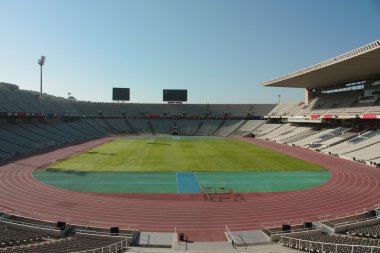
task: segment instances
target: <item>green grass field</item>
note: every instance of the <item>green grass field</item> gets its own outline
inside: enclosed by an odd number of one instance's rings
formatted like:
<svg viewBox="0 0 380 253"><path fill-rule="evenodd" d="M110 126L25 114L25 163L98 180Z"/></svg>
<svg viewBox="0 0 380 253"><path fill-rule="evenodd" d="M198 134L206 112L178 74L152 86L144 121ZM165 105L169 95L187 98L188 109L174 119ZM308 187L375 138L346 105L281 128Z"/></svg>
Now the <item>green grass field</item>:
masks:
<svg viewBox="0 0 380 253"><path fill-rule="evenodd" d="M317 165L288 156L278 152L238 140L224 139L202 138L164 137L166 138L132 138L120 139L110 142L79 155L73 158L57 163L45 168L46 171L80 171L87 172L94 171L165 172L190 171L195 172L205 171L209 172L216 171L299 171L325 171L325 169Z"/></svg>
<svg viewBox="0 0 380 253"><path fill-rule="evenodd" d="M231 188L238 192L265 192L298 190L316 187L330 179L330 172L315 164L310 163L242 141L219 138L191 137L161 137L159 138L121 138L105 144L76 156L52 165L46 168L35 171L34 176L46 184L65 189L87 192L122 193L200 193L203 187L224 187Z"/></svg>

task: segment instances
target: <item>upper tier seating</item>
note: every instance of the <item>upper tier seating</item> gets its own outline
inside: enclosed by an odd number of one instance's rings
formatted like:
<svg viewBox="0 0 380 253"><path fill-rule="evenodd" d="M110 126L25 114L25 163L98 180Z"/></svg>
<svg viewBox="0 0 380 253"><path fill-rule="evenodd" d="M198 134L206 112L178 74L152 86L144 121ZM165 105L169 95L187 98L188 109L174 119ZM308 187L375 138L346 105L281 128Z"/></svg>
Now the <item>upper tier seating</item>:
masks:
<svg viewBox="0 0 380 253"><path fill-rule="evenodd" d="M18 90L12 90L4 89L0 88L0 111L3 111L11 113L18 113L22 112L27 113L56 113L64 115L78 115L79 113L72 104L70 100L56 97L49 95L44 94L42 99L38 93L32 91Z"/></svg>
<svg viewBox="0 0 380 253"><path fill-rule="evenodd" d="M181 116L183 115L200 117L206 115L215 117L222 116L245 117L249 115L262 117L269 113L275 105L271 104L171 104L159 103L155 104L143 103L111 103L80 101L75 101L45 94L41 97L39 93L34 91L18 90L11 90L6 88L0 87L0 112L13 113L52 113L56 114L78 116L76 115L95 116L101 115L106 116L120 116L124 115L132 117L143 116Z"/></svg>
<svg viewBox="0 0 380 253"><path fill-rule="evenodd" d="M334 116L347 117L354 117L367 114L380 114L380 95L375 102L364 102L359 99L363 94L363 90L353 90L349 91L340 92L332 93L327 93L319 94L318 96L311 100L309 104L304 106L300 111L292 114L298 116L307 116L316 115L321 116L326 115L334 117ZM289 109L285 109L289 105L285 104L277 105L271 112L268 116L285 116L284 111Z"/></svg>
<svg viewBox="0 0 380 253"><path fill-rule="evenodd" d="M299 103L295 103L287 102L289 103L277 104L267 115L270 117L275 117L292 116L296 115L301 109L301 107L297 104Z"/></svg>

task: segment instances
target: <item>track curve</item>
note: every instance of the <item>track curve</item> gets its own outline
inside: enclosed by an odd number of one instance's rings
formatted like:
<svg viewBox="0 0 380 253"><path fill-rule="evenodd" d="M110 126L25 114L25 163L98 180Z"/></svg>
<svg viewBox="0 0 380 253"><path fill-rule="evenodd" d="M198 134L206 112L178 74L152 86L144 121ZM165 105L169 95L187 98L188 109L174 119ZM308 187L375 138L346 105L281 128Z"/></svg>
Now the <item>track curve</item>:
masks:
<svg viewBox="0 0 380 253"><path fill-rule="evenodd" d="M0 211L28 217L52 221L64 220L72 224L76 224L95 227L105 227L118 226L123 229L134 227L144 231L153 231L172 232L176 229L192 234L202 233L202 241L213 240L213 232L223 232L227 224L231 231L242 230L260 229L262 223L268 224L272 223L281 224L288 221L317 220L322 216L347 213L351 213L364 208L371 209L380 202L380 170L375 168L335 157L325 155L302 148L289 146L256 139L242 139L249 142L276 150L289 155L319 164L329 169L332 175L330 180L321 186L308 190L271 193L249 193L245 194L246 201L236 202L208 202L196 198L180 199L176 196L161 198L150 198L145 195L136 195L129 197L106 196L72 191L51 187L40 182L33 177L32 172L36 169L63 158L71 156L108 141L113 138L104 138L39 154L18 160L0 167Z"/></svg>

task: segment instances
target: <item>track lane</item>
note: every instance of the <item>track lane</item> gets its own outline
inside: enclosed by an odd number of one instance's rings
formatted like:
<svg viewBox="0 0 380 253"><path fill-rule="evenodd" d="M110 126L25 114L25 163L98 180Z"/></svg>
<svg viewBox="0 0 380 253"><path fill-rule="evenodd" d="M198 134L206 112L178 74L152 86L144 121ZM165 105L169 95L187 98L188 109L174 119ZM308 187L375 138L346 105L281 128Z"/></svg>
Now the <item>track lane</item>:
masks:
<svg viewBox="0 0 380 253"><path fill-rule="evenodd" d="M64 219L73 224L104 227L117 226L124 228L131 226L147 231L165 231L172 232L175 228L192 233L199 231L224 231L226 224L232 230L243 230L260 228L262 223L275 223L280 224L288 221L305 219L315 220L322 215L352 212L358 209L371 208L380 202L380 175L377 169L364 165L310 151L310 150L254 139L245 140L309 161L315 162L329 169L332 174L331 180L320 186L309 190L273 193L245 194L246 201L240 202L210 202L191 200L177 200L175 195L170 199L163 200L138 198L138 194L132 198L122 198L114 196L103 196L94 194L77 192L55 188L44 184L35 179L32 175L33 170L41 166L86 150L109 140L108 138L101 140L96 140L70 147L65 147L61 149L22 159L0 167L0 195L1 203L0 210L28 217L54 221Z"/></svg>

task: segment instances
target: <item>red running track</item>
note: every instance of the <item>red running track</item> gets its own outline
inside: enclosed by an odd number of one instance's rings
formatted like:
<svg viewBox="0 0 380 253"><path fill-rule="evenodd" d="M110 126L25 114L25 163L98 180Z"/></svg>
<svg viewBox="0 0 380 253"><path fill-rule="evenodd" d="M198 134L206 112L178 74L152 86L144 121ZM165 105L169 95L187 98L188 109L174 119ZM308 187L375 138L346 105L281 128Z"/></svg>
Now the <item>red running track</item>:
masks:
<svg viewBox="0 0 380 253"><path fill-rule="evenodd" d="M0 167L0 211L28 217L52 221L64 220L72 224L109 228L114 225L124 229L133 227L142 231L173 232L176 227L177 232L183 232L187 234L190 241L217 241L226 240L224 233L226 224L231 231L256 229L261 228L261 224L282 224L289 221L300 221L304 219L314 221L327 214L336 214L353 213L357 210L370 209L380 202L380 170L372 167L311 151L307 149L279 144L256 139L244 139L248 141L263 146L309 161L317 163L329 169L332 174L331 179L321 186L308 190L272 193L251 193L245 194L246 201L238 202L206 202L198 195L185 195L181 194L165 195L149 195L139 194L119 196L84 193L55 188L44 184L35 179L31 174L35 169L63 158L71 156L112 139L110 138L100 139L24 158Z"/></svg>

